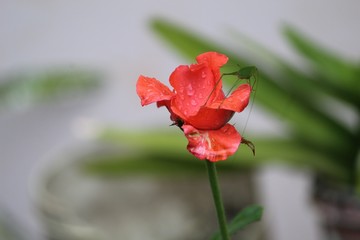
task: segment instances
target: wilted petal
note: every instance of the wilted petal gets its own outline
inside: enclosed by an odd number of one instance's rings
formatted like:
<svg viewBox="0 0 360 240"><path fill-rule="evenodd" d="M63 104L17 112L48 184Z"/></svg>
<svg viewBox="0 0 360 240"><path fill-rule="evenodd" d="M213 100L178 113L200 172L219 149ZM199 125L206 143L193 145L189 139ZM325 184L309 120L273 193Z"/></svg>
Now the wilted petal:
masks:
<svg viewBox="0 0 360 240"><path fill-rule="evenodd" d="M142 106L147 105L151 103L156 102L167 100L169 100L175 95L167 86L163 84L155 78L151 78L140 75L137 82L136 87L136 89L137 93L141 100L141 104ZM160 105L165 105L164 102L161 102Z"/></svg>
<svg viewBox="0 0 360 240"><path fill-rule="evenodd" d="M235 128L235 127L227 123L225 126L217 130L213 130L205 131L199 130L190 125L181 126L186 136L188 140L187 150L195 156L200 159L206 159L213 162L221 160L225 160L236 152L241 141L241 137Z"/></svg>

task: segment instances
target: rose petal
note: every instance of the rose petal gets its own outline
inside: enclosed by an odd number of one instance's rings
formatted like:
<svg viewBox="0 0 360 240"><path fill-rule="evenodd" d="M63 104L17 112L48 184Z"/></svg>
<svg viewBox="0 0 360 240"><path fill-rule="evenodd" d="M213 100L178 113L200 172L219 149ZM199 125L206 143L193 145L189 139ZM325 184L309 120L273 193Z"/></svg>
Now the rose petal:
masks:
<svg viewBox="0 0 360 240"><path fill-rule="evenodd" d="M202 107L199 111L195 116L191 116L186 119L187 124L191 125L196 128L202 130L216 130L224 126L232 117L234 113L234 111L232 111L224 109L220 109L216 108L216 109L206 107Z"/></svg>
<svg viewBox="0 0 360 240"><path fill-rule="evenodd" d="M209 107L215 109L224 109L239 112L243 111L246 107L248 105L251 92L251 86L248 84L241 84L237 89L233 91L229 97L224 99L225 100L219 100L212 103Z"/></svg>
<svg viewBox="0 0 360 240"><path fill-rule="evenodd" d="M186 117L196 115L199 110L207 101L215 86L213 76L210 68L205 65L207 64L193 64L195 65L187 66L183 65L176 68L170 77L170 83L174 88L176 92L176 98L173 99L171 103L171 107L176 114Z"/></svg>
<svg viewBox="0 0 360 240"><path fill-rule="evenodd" d="M206 63L212 69L214 76L214 77L216 80L220 79L221 74L220 71L220 67L227 63L228 59L229 58L225 55L215 52L207 52L197 56L196 59L198 63Z"/></svg>
<svg viewBox="0 0 360 240"><path fill-rule="evenodd" d="M142 106L147 105L151 103L156 102L167 100L169 100L175 95L167 86L163 84L155 78L151 78L140 75L139 77L136 85L136 89L137 93L141 100L141 104ZM163 102L159 104L161 105L165 105Z"/></svg>
<svg viewBox="0 0 360 240"><path fill-rule="evenodd" d="M196 157L200 159L207 159L214 162L221 160L226 160L230 156L234 154L238 148L241 141L241 137L235 128L235 127L227 123L225 126L217 130L206 131L202 131L197 129L190 125L183 125L182 128L188 140L187 150L191 153Z"/></svg>

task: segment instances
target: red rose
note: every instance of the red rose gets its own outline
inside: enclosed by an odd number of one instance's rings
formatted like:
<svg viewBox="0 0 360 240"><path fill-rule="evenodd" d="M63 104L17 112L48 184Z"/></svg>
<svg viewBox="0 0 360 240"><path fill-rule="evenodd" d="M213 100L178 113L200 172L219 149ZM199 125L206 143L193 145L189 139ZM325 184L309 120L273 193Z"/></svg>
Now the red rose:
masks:
<svg viewBox="0 0 360 240"><path fill-rule="evenodd" d="M158 107L166 106L171 115L171 120L183 130L189 142L187 148L193 155L200 159L207 159L211 161L225 160L229 156L235 153L242 139L232 124L227 124L235 112L241 112L248 104L251 91L251 86L248 84L242 84L230 94L227 98L222 90L222 85L220 69L228 60L227 56L214 52L208 52L200 55L196 58L197 63L189 66L184 65L178 66L170 76L170 83L173 88L173 91L156 79L143 76L139 76L136 87L137 93L141 100L142 107L156 101Z"/></svg>

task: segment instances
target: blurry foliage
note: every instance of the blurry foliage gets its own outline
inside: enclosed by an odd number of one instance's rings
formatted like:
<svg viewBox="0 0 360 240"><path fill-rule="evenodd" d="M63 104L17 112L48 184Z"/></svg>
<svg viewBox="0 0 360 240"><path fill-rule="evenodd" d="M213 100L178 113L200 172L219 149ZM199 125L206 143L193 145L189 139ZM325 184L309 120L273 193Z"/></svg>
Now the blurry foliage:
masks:
<svg viewBox="0 0 360 240"><path fill-rule="evenodd" d="M58 100L66 99L70 97L76 97L90 90L93 90L100 86L100 75L97 73L92 71L76 69L59 69L61 68L44 71L21 72L0 78L0 110L7 109L24 109L37 104L46 103Z"/></svg>
<svg viewBox="0 0 360 240"><path fill-rule="evenodd" d="M80 161L80 167L89 174L105 177L112 177L123 176L129 174L153 175L160 176L183 176L185 172L187 177L201 175L206 176L203 161L194 161L194 157L185 150L186 141L178 130L174 131L170 131L154 130L146 132L141 132L127 131L120 129L110 127L101 130L98 139L100 142L114 146L118 151L113 152L112 147L105 151L89 155L85 155ZM228 161L229 164L222 164L217 167L222 171L229 172L238 172L247 168L243 165L235 165Z"/></svg>
<svg viewBox="0 0 360 240"><path fill-rule="evenodd" d="M110 154L101 154L89 156L85 156L81 163L87 173L109 177L137 173L144 174L168 175L181 174L205 174L203 161L196 160L186 149L187 140L183 137L181 132L176 129L173 131L165 131L157 129L146 131L137 132L108 127L101 129L98 138L100 142L121 147L120 153ZM289 160L294 165L312 164L315 168L320 169L325 172L340 177L346 174L336 167L328 163L326 158L320 154L310 150L305 150L301 147L297 146L296 142L284 139L256 139L256 145L257 151L255 159L251 151L246 145L241 145L239 150L231 157L217 165L220 172L235 172L246 171L261 164L266 164L270 158L273 161ZM280 144L283 148L277 147ZM315 162L311 159L318 159Z"/></svg>

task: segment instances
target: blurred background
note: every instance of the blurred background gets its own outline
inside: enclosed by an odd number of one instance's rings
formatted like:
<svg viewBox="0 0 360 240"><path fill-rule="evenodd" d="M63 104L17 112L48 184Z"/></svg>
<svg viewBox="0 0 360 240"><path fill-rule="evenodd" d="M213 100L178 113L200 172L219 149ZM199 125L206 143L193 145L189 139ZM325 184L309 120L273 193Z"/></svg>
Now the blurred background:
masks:
<svg viewBox="0 0 360 240"><path fill-rule="evenodd" d="M281 150L268 154L260 149L266 145L266 141L255 143L261 159L254 170L251 159L235 166L242 176L238 181L251 196L243 202L261 203L266 210L258 235L252 235L247 239L306 239L311 240L326 239L321 218L313 201L314 183L318 178L317 170L326 175L333 175L355 188L356 174L345 172L355 168L359 143L359 72L360 34L358 29L360 2L353 0L345 1L232 1L221 2L197 1L84 1L3 0L0 6L0 239L91 239L82 236L91 236L95 239L116 239L94 234L95 221L91 221L92 229L71 223L76 217L64 213L76 209L92 197L114 191L110 186L106 193L98 191L112 184L96 183L91 178L86 181L71 173L71 160L76 158L69 152L100 152L116 156L130 154L126 144L136 149L137 144L143 148L144 156L155 158L146 150L147 140L158 133L153 129L161 129L158 143L155 136L151 142L154 151L161 151L165 139L179 152L188 158L181 132L169 127L170 121L165 109L156 110L155 106L142 108L135 91L136 80L140 74L155 77L166 83L169 75L177 65L190 63L193 54L203 49L223 49L239 58L230 63L230 68L239 63L253 64L259 68L258 91L254 100L254 106L232 120L244 135L264 138L285 136L279 144ZM300 157L319 156L319 165L312 166L309 162L317 162L310 157L304 162L294 158L298 166L273 160L287 157L286 150L298 154L309 136L291 135L293 118L306 122L312 116L312 112L300 119L297 104L281 105L287 98L280 94L262 98L261 88L271 90L270 78L281 87L287 84L276 80L286 81L290 89L299 88L308 94L285 91L295 101L302 101L301 95L309 100L309 105L300 105L304 109L328 109L339 121L325 121L330 126L339 127L339 134L350 141L339 142L338 156L349 149L349 164L326 164L327 152L332 145L309 143L308 152ZM123 206L132 201L131 194L138 198L153 195L150 190L165 180L151 180L141 174L147 170L127 165L103 165L99 174L113 172L121 175L123 169L136 171L138 177L122 180L120 191L129 197L128 201L116 195ZM177 226L185 217L173 210L185 207L169 202L158 207L163 211L180 217L164 220ZM160 239L127 231L129 235L119 231L118 239ZM199 37L201 41L191 45L190 35L175 34L177 25ZM131 211L126 218L132 223L145 226L154 219L140 216L131 221ZM163 186L168 197L177 195L168 191L176 186L188 189L186 183ZM314 124L314 142L336 135L318 133ZM167 235L163 234L163 239L186 239L174 230ZM68 209L58 210L62 197L74 204ZM192 48L182 47L175 39L189 41ZM302 41L299 36L315 42L314 49ZM273 100L278 108L261 103ZM323 48L329 50L329 55L315 51ZM307 63L295 49L303 50ZM206 41L216 42L215 47L207 47ZM318 85L307 84L315 79L320 79ZM60 231L76 233L72 238ZM178 232L184 232L192 227L184 226ZM319 93L325 99L311 98ZM324 115L318 114L320 126ZM230 161L240 161L240 155ZM312 108L311 101L316 101L316 107ZM288 145L284 139L295 141ZM236 171L230 171L224 180ZM192 188L191 193L195 194L198 190ZM238 151L249 151L245 147ZM171 233L179 237L170 238ZM168 157L173 155L167 150ZM94 170L96 164L89 167ZM302 128L294 128L301 132Z"/></svg>

